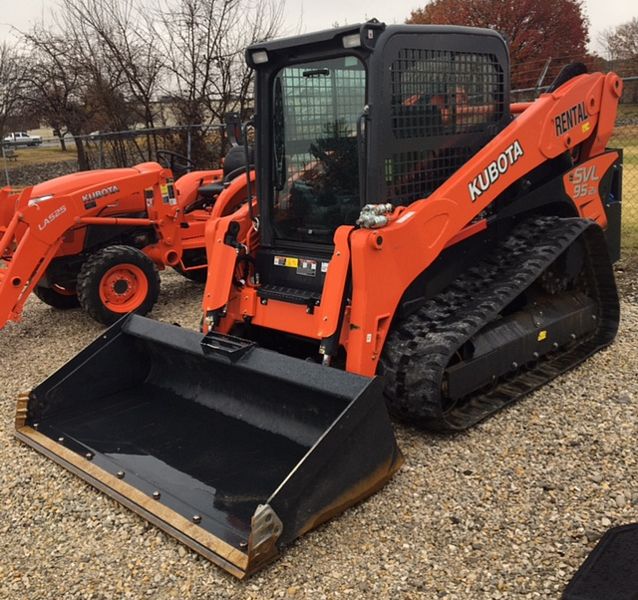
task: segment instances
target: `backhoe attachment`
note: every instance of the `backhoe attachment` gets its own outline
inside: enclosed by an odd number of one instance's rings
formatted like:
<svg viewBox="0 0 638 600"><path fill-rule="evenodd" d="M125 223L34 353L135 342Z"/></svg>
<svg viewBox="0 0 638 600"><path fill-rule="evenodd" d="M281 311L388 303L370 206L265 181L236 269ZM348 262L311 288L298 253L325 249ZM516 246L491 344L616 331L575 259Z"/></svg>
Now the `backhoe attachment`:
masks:
<svg viewBox="0 0 638 600"><path fill-rule="evenodd" d="M242 339L216 334L200 334L133 315L123 318L42 384L20 399L16 421L16 436L241 579L275 557L286 544L379 489L402 464L383 399L381 379L363 377L268 351Z"/></svg>

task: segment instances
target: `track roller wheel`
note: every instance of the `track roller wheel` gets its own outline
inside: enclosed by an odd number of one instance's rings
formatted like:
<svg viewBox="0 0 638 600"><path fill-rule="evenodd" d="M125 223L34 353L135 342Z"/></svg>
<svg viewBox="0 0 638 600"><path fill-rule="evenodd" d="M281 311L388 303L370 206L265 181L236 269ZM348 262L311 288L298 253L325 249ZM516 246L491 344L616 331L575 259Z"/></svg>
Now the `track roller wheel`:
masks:
<svg viewBox="0 0 638 600"><path fill-rule="evenodd" d="M129 246L115 245L97 251L85 261L78 276L78 299L83 309L95 320L106 325L110 325L123 315L132 312L143 315L149 312L156 302L159 294L160 284L159 274L155 265L142 251Z"/></svg>
<svg viewBox="0 0 638 600"><path fill-rule="evenodd" d="M77 294L75 290L65 288L57 284L54 284L50 287L36 286L34 290L35 295L44 303L57 309L66 310L78 307L80 306Z"/></svg>

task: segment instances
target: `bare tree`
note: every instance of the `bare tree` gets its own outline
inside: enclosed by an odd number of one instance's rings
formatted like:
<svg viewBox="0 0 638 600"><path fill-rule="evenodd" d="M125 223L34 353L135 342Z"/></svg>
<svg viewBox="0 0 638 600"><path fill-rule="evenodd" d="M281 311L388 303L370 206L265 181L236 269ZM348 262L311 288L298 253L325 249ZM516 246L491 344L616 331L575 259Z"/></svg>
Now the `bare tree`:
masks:
<svg viewBox="0 0 638 600"><path fill-rule="evenodd" d="M244 61L244 49L251 43L275 36L280 31L283 19L284 2L276 0L163 0L161 22L156 25L156 35L167 61L168 76L165 82L165 93L171 99L176 119L181 124L192 124L221 122L226 112L239 109L246 113L249 102L251 74ZM197 155L207 155L201 133L193 132L193 146Z"/></svg>
<svg viewBox="0 0 638 600"><path fill-rule="evenodd" d="M250 111L252 75L244 60L244 48L251 44L277 35L282 28L284 0L160 0L154 11L148 10L149 0L60 0L49 26L41 25L22 35L28 55L28 92L21 97L31 111L56 130L64 150L64 134L75 136L81 168L88 167L81 136L95 129L111 131L127 129L140 122L150 129L155 126L161 92L168 99L174 119L181 125L220 123L226 111L239 110L244 116ZM204 161L211 158L202 131L192 131L192 152ZM150 135L145 146L149 154L155 145Z"/></svg>
<svg viewBox="0 0 638 600"><path fill-rule="evenodd" d="M156 35L166 57L169 76L166 87L166 93L173 97L177 120L182 123L202 123L206 121L206 98L218 73L220 57L219 51L222 38L227 33L224 28L227 17L234 4L238 4L239 0L166 0L162 6L162 17L156 28Z"/></svg>
<svg viewBox="0 0 638 600"><path fill-rule="evenodd" d="M25 84L22 99L26 107L48 124L57 130L62 140L67 132L75 137L80 169L88 169L88 164L81 138L76 137L89 132L92 120L100 108L95 98L95 92L91 87L90 78L78 53L73 39L69 39L63 34L54 34L36 26L31 32L23 34L29 54L29 60L24 79Z"/></svg>
<svg viewBox="0 0 638 600"><path fill-rule="evenodd" d="M252 100L252 70L247 66L244 56L244 51L249 45L275 37L282 31L284 3L273 0L250 0L236 3L232 8L228 17L229 26L221 40L218 63L218 77L214 78L210 92L207 98L209 112L220 121L227 112L237 110L245 117L249 111Z"/></svg>
<svg viewBox="0 0 638 600"><path fill-rule="evenodd" d="M638 17L633 19L616 27L605 30L599 37L599 42L605 50L610 60L629 60L638 58Z"/></svg>
<svg viewBox="0 0 638 600"><path fill-rule="evenodd" d="M142 122L148 129L154 127L155 112L154 105L163 71L164 59L153 39L153 26L148 12L144 11L138 0L61 0L63 22L65 31L73 31L79 43L88 50L94 50L96 43L103 61L103 70L119 74L123 79L126 90L125 96L138 122Z"/></svg>
<svg viewBox="0 0 638 600"><path fill-rule="evenodd" d="M4 138L6 131L7 124L16 114L20 97L21 87L24 81L24 74L23 63L15 50L12 49L6 42L0 45L0 139Z"/></svg>

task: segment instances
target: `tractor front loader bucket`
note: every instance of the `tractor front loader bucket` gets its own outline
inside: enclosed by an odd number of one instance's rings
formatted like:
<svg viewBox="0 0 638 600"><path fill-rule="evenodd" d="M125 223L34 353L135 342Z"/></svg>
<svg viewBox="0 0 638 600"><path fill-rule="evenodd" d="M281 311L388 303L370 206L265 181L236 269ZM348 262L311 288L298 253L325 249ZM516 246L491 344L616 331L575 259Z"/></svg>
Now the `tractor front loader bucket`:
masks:
<svg viewBox="0 0 638 600"><path fill-rule="evenodd" d="M241 579L274 558L284 545L380 488L402 464L383 399L381 381L294 359L229 336L206 335L132 315L119 321L47 380L19 400L16 422L16 436Z"/></svg>

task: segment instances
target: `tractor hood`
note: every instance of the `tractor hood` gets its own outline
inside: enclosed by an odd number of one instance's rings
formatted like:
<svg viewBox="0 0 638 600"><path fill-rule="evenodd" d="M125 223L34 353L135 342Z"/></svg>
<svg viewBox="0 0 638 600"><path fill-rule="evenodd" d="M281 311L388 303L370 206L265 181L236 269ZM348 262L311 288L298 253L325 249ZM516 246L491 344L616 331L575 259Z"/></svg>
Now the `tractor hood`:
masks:
<svg viewBox="0 0 638 600"><path fill-rule="evenodd" d="M117 182L137 177L142 173L148 173L154 171L160 172L165 169L157 163L145 163L129 168L105 169L79 172L55 178L36 185L32 189L31 198L38 198L50 195L69 195L85 190L93 190L97 188L116 185Z"/></svg>

